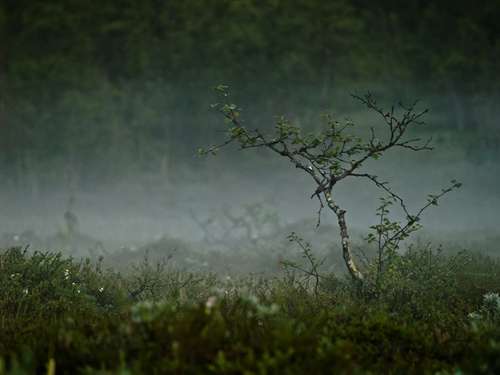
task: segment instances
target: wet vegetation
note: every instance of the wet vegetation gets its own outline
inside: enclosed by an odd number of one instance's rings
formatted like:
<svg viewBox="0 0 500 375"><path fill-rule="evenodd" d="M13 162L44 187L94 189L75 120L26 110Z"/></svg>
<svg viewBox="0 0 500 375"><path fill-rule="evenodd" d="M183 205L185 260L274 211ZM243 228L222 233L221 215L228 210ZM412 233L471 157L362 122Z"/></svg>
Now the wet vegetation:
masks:
<svg viewBox="0 0 500 375"><path fill-rule="evenodd" d="M361 286L348 277L331 273L322 273L316 289L314 280L285 267L280 276L268 277L258 274L234 277L211 271L183 272L170 267L168 258L152 263L147 256L121 273L112 268L103 269L101 261L65 259L60 254L33 252L17 247L8 249L1 257L1 288L0 371L4 374L150 374L161 373L184 374L214 373L219 374L313 373L366 374L493 374L498 372L500 300L497 293L500 288L500 265L497 260L483 256L471 256L465 252L451 255L430 246L425 248L410 248L405 254L393 259L390 270L376 287ZM362 270L369 278L374 270L367 268Z"/></svg>
<svg viewBox="0 0 500 375"><path fill-rule="evenodd" d="M273 0L155 1L8 0L0 3L0 375L55 374L402 374L463 375L500 373L500 280L498 210L500 87L500 7L497 1L424 0L411 2L352 0ZM399 102L429 109L426 126L408 130L409 139L430 139L438 151L429 156L379 155L380 118L349 97L371 92L382 109ZM380 202L360 182L334 192L348 213L349 242L334 240L340 226L323 214L319 228L315 209L303 204L317 189L316 198L332 188L332 177L358 173L350 158L368 154L362 165L377 168L378 185L389 187ZM296 140L303 150L302 170L318 178L311 188L299 177L281 172L287 167L264 154L225 149L217 158L192 158L198 148L220 143L229 123L228 137L243 146L260 139L265 147ZM213 113L206 113L214 99L212 86L229 85L238 107L228 101L212 107L227 115L226 125ZM420 192L432 207L440 197L440 207L421 215L423 230L406 242L406 236L420 228ZM354 279L341 256L347 248L364 282ZM339 133L339 124L345 116L357 124L355 137ZM442 199L438 193L453 178L465 185ZM409 193L402 215L387 216L400 202L396 192ZM319 139L324 127L320 114L327 113L330 129ZM275 141L253 137L277 131ZM328 136L340 138L340 149L327 142ZM239 123L239 107L243 107L246 121ZM433 239L419 234L430 227ZM434 212L447 209L444 221ZM323 144L326 155L313 154ZM328 166L327 156L340 162Z"/></svg>

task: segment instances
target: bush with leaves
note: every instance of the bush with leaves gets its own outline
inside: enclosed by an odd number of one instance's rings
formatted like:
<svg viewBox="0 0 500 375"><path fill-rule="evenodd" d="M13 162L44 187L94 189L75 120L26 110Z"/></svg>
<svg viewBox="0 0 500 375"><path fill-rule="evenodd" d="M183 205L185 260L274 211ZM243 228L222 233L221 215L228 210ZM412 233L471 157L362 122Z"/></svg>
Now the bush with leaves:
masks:
<svg viewBox="0 0 500 375"><path fill-rule="evenodd" d="M77 263L72 258L64 259L60 253L44 253L36 251L30 256L27 248L13 247L0 256L0 320L3 322L0 329L0 348L12 350L17 347L37 343L37 333L41 327L56 324L61 316L68 315L84 317L90 315L98 319L104 319L108 316L120 314L120 297L121 293L118 287L118 279L112 274L102 272L99 263L92 265L88 259Z"/></svg>
<svg viewBox="0 0 500 375"><path fill-rule="evenodd" d="M227 279L211 272L180 276L160 264L150 264L147 259L129 270L131 274L118 275L111 270L102 270L99 264L62 258L57 254L27 253L19 248L10 249L0 257L2 318L0 328L0 374L139 374L172 373L195 374L204 373L227 374L255 373L374 374L498 374L500 333L498 323L499 262L479 257L471 258L464 252L452 257L428 248L413 249L395 257L383 281L384 293L374 288L357 288L352 278L321 277L315 293L309 279L296 276L294 267L286 269L281 278L268 279L261 275ZM473 327L468 313L478 311L484 324ZM292 236L291 241L300 241L306 251L309 245ZM142 285L146 286L139 294L132 295ZM311 263L320 263L311 256Z"/></svg>

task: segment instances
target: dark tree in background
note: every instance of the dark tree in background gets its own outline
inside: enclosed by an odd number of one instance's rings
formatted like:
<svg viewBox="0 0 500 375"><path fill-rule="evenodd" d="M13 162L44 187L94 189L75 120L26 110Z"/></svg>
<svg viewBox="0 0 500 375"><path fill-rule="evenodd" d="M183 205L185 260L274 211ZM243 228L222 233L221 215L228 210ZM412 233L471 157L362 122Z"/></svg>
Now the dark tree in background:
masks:
<svg viewBox="0 0 500 375"><path fill-rule="evenodd" d="M193 141L214 138L210 128L196 126L204 121L205 90L221 80L239 89L238 95L262 110L262 119L275 113L276 106L299 108L315 113L331 106L334 100L353 108L343 97L355 87L372 91L381 100L395 100L425 97L441 128L465 133L475 149L498 148L500 136L498 129L500 93L500 33L497 21L500 17L500 6L497 1L458 2L431 0L408 3L390 1L342 0L331 1L301 0L265 2L258 0L237 2L229 0L144 1L106 0L94 4L81 0L8 0L2 3L3 63L2 99L4 108L0 160L4 170L19 187L28 185L35 174L43 174L48 180L56 168L84 173L76 161L92 166L93 177L103 180L117 171L132 167L155 172L164 160L188 157Z"/></svg>

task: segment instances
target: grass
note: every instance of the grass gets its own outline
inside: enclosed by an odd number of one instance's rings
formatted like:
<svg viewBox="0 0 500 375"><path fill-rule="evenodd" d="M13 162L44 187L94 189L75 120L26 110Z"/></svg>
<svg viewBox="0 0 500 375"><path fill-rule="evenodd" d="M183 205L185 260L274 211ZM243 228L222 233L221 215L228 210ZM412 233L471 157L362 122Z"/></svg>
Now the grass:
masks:
<svg viewBox="0 0 500 375"><path fill-rule="evenodd" d="M142 260L119 272L113 268L104 269L103 260L63 258L61 254L34 252L18 247L8 248L0 258L0 374L311 374L495 374L500 370L500 304L496 305L494 294L500 292L500 262L494 258L462 252L454 255L429 247L411 248L397 259L379 284L361 287L346 277L332 274L322 274L316 291L314 279L289 266L278 276L270 277L260 274L231 276L215 271L182 271L169 265L176 255L151 262L147 253ZM373 275L368 264L364 272Z"/></svg>

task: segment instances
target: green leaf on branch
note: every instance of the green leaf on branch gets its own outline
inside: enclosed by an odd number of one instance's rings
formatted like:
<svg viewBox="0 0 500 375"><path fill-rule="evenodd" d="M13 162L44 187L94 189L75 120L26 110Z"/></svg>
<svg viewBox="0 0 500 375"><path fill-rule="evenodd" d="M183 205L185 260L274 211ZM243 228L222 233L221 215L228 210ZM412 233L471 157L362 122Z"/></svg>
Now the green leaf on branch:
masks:
<svg viewBox="0 0 500 375"><path fill-rule="evenodd" d="M370 227L373 231L365 240L378 243L378 276L389 269L397 256L396 251L399 247L399 243L411 233L421 228L419 222L422 211L432 205L437 205L437 200L453 189L462 185L452 179L452 186L435 195L429 195L428 203L415 215L410 215L401 198L394 193L374 175L359 172L370 158L377 160L388 148L399 147L416 151L433 149L428 146L430 139L422 145L415 144L421 139L405 140L403 136L408 126L413 123L417 125L424 124L418 118L426 112L414 113L412 107L400 106L406 111L400 119L393 116L394 110L390 111L390 120L369 93L363 98L356 95L351 95L382 116L389 127L389 135L380 140L376 135L375 129L371 127L371 136L365 140L355 134L350 134L346 131L348 127L354 127L353 123L347 119L342 125L328 114L322 116L326 123L321 131L312 131L301 133L301 129L283 116L275 116L274 135L267 135L257 130L248 130L240 125L239 113L235 112L236 104L229 102L227 93L221 93L225 103L212 106L225 116L225 122L233 125L226 128L226 136L230 139L219 145L223 147L236 140L242 149L263 146L290 160L295 166L309 173L315 180L317 188L313 196L317 196L321 205L319 213L324 206L320 195L323 191L329 206L339 217L339 222L345 218L340 216L343 212L332 199L331 190L337 182L347 177L364 177L370 179L380 188L388 193L387 197L381 198L380 206L377 210L378 224ZM297 242L302 249L303 256L308 259L314 270L310 271L288 263L292 267L302 271L307 275L315 277L318 285L319 276L317 269L321 262L317 262L311 253L309 243L303 241L292 233L289 240ZM403 223L389 220L390 208L394 203L400 204L407 220ZM347 266L352 275L359 281L363 280L363 276L350 261L346 261ZM349 255L348 242L342 237L343 250ZM216 147L211 147L208 151L200 150L199 154L213 153ZM215 88L222 92L228 87L220 85ZM341 228L345 233L347 228Z"/></svg>
<svg viewBox="0 0 500 375"><path fill-rule="evenodd" d="M213 88L215 89L213 90L218 91L223 91L229 87L224 85L223 85L219 85Z"/></svg>

